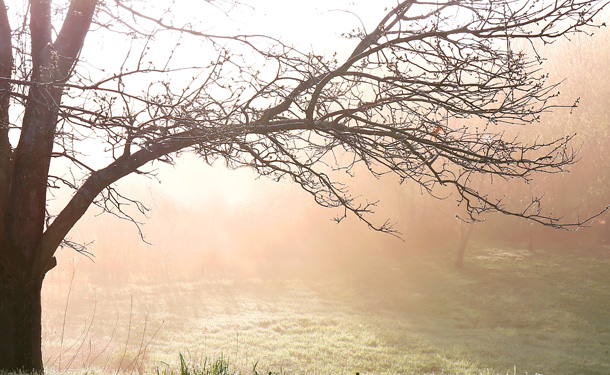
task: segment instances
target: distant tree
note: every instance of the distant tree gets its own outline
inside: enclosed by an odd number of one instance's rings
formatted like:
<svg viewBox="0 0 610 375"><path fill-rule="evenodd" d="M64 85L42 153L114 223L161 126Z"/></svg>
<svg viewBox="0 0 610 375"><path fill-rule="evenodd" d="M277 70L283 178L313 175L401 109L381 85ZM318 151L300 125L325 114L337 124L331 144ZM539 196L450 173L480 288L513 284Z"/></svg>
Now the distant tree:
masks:
<svg viewBox="0 0 610 375"><path fill-rule="evenodd" d="M40 294L44 275L56 265L55 252L61 246L83 247L66 240L66 235L92 204L110 213L129 219L123 205L137 202L122 195L112 184L155 160L170 163L179 152L196 152L205 164L221 158L229 168L249 167L262 176L291 179L312 195L320 206L343 208L337 222L351 213L377 231L395 233L387 221L377 224L370 217L374 204L351 196L346 186L334 179L336 169L350 174L362 165L376 177L390 172L403 181L414 181L430 193L440 186L452 188L472 220L489 211L513 215L554 227L579 226L584 222L564 223L542 211L537 198L525 207L510 208L499 198L473 188L470 183L472 175L528 180L533 173L558 173L576 160L568 136L548 142L528 143L495 130L497 124L530 124L555 105L549 101L558 93L556 85L546 83L533 49L513 49L515 39L549 42L588 26L608 1L442 0L436 2L409 0L395 3L374 29L356 29L345 35L355 41L352 52L343 59L298 50L273 35L212 35L210 25L196 25L171 12L180 2L158 2L75 0L30 0L28 4L0 2L0 369L42 371ZM482 119L481 128L448 127L447 119ZM232 12L243 4L206 0L207 7ZM113 48L101 56L87 44L101 38ZM71 191L64 206L51 200L66 190Z"/></svg>

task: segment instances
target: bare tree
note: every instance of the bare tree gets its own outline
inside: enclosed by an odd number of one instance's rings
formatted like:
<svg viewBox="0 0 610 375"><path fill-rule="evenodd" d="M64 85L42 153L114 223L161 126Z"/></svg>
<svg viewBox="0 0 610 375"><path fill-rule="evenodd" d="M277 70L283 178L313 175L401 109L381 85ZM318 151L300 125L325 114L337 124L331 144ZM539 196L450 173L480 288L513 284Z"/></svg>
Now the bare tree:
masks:
<svg viewBox="0 0 610 375"><path fill-rule="evenodd" d="M67 1L31 0L27 5L14 2L8 10L4 1L0 4L0 369L42 371L40 294L44 275L56 265L55 250L62 245L81 247L66 240L68 232L92 204L125 218L124 204L139 204L121 194L113 184L125 175L147 172L141 168L154 161L171 162L178 152L194 152L207 164L221 158L229 168L250 167L263 176L291 179L312 195L319 205L343 209L336 221L353 214L377 231L394 233L388 222L376 223L370 215L375 204L352 197L347 187L333 178L337 170L351 174L362 166L376 176L392 173L402 181L413 181L430 193L440 186L450 187L465 206L471 220L486 212L500 212L556 227L578 227L585 222L565 223L541 210L538 198L526 207L507 208L503 200L471 187L472 175L527 180L534 173L557 173L576 160L569 138L526 141L506 136L498 126L535 123L543 112L555 107L551 100L557 93L557 85L545 83L534 47L538 41L546 43L588 27L608 1L444 0L395 2L373 30L357 29L345 33L353 42L353 50L344 58L302 52L272 35L215 35L171 15L178 2L156 2L76 0ZM117 50L102 60L87 45L100 38L109 38ZM207 0L204 5L228 13L244 4ZM446 119L481 119L482 127L451 127ZM59 208L48 203L54 194L70 191L68 203ZM165 41L165 49L151 48L160 40ZM530 41L517 49L513 45L517 40ZM205 51L193 59L192 50Z"/></svg>

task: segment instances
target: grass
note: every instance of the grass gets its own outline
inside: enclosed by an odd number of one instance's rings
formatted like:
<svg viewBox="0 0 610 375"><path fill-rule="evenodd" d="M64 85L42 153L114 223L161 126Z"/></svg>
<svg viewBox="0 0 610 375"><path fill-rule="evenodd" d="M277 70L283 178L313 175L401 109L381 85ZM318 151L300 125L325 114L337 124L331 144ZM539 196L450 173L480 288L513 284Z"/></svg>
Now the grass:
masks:
<svg viewBox="0 0 610 375"><path fill-rule="evenodd" d="M179 355L180 367L178 371L174 371L167 363L165 368L162 370L158 368L156 370L156 375L228 375L233 374L230 370L230 365L228 360L222 354L217 360L210 362L204 361L202 365L198 365L187 362L181 352Z"/></svg>
<svg viewBox="0 0 610 375"><path fill-rule="evenodd" d="M125 371L155 372L159 375L198 375L239 373L326 374L542 374L566 374L601 375L610 373L610 259L608 249L588 252L543 250L533 253L505 246L476 244L467 255L467 269L460 271L453 270L451 255L445 251L376 256L375 251L354 256L340 257L332 264L288 277L249 277L227 276L157 282L152 278L128 285L76 281L71 296L63 344L60 340L62 315L65 305L51 302L65 299L67 285L57 282L45 286L45 308L44 343L47 368L55 372L82 371L113 374L117 369ZM94 301L99 304L93 315Z"/></svg>

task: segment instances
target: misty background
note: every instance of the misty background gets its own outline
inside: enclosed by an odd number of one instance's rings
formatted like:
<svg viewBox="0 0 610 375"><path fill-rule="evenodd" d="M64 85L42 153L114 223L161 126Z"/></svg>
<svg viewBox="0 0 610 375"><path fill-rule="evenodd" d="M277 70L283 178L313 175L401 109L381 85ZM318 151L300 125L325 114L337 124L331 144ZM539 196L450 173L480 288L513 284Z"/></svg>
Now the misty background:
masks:
<svg viewBox="0 0 610 375"><path fill-rule="evenodd" d="M351 217L338 225L332 219L344 212L317 206L310 195L288 180L276 181L258 176L247 168L228 170L220 160L210 167L190 154L175 158L175 166L159 163L147 168L154 171L156 178L129 176L118 183L119 189L128 196L140 198L147 210L143 216L134 205L126 208L140 224L143 242L137 225L108 215L100 215L93 206L69 236L72 240L89 244L88 251L93 255L92 261L67 249L60 256L74 257L79 266L91 273L126 275L141 272L166 272L168 276L202 272L204 268L244 268L255 275L274 267L276 272L282 272L288 260L315 264L339 254L347 253L356 256L364 248L400 254L411 251L444 248L450 258L459 237L463 213L455 197L440 190L434 199L413 184L399 184L391 175L376 179L365 173L341 179L353 189L354 194L379 202L375 215L377 223L389 220L394 223L400 238L377 233ZM563 174L537 174L529 184L497 180L479 182L500 195L517 208L535 196L544 196L543 205L566 222L591 216L605 208L610 200L610 152L610 110L607 105L610 100L610 87L604 78L610 76L610 68L606 62L610 57L605 41L610 35L604 27L590 37L578 34L570 41L563 41L544 47L546 61L543 67L549 74L549 81L563 81L557 104L569 105L578 100L578 107L572 110L561 108L545 115L539 123L508 129L528 141L550 139L576 134L575 147L579 148L579 162ZM593 246L606 245L610 239L610 232L607 226L608 212L589 222L589 227L573 231L556 230L523 220L499 215L488 215L474 225L471 241L498 241L528 248L531 236L534 246Z"/></svg>
<svg viewBox="0 0 610 375"><path fill-rule="evenodd" d="M483 223L465 224L455 217L464 214L455 197L439 190L439 199L429 196L413 184L400 185L390 176L377 179L362 173L353 178L342 177L355 194L379 202L374 221L380 224L389 219L400 233L399 238L369 230L365 224L351 217L338 224L331 219L344 213L318 207L310 195L289 181L259 178L248 168L229 170L219 161L209 167L193 156L175 157L175 165L153 164L157 179L141 176L128 176L116 185L127 196L138 197L149 210L143 216L135 205L125 208L140 222L139 227L92 207L69 235L70 240L87 244L88 256L64 248L58 252L58 265L45 279L43 298L45 357L49 364L65 368L91 362L108 341L117 350L104 352L97 362L129 369L128 364L136 362L144 341L161 351L165 342L177 342L177 349L169 357L186 348L208 348L200 356L224 353L253 357L239 337L248 320L241 312L271 310L286 290L297 291L303 298L338 309L331 301L344 292L370 302L369 311L389 307L370 298L379 289L391 290L396 277L415 277L414 260L433 254L426 264L440 274L451 274L463 225L474 225L466 247L465 272L473 272L472 249L506 247L534 255L540 252L573 255L593 252L607 260L610 238L608 212L591 221L588 227L572 232L556 230L502 215L486 215ZM601 28L591 38L580 34L541 49L547 60L543 66L551 82L564 80L558 103L569 105L578 100L577 109L559 109L543 117L541 122L508 130L527 140L559 138L575 132L580 161L565 174L537 175L528 185L509 181L480 181L516 208L536 196L544 195L543 203L552 213L569 221L594 215L610 204L610 106L609 30ZM179 332L215 330L228 332L225 341L195 342L175 339ZM201 297L208 316L230 317L219 323L193 321L199 310L180 301ZM155 302L150 299L160 285L173 285L171 301ZM171 311L178 311L185 321L167 323ZM288 317L298 315L298 305L280 311ZM212 306L231 306L235 310L218 312ZM201 288L192 287L202 281L213 283ZM134 348L126 360L124 347ZM304 280L297 288L290 280ZM261 303L252 307L257 295Z"/></svg>

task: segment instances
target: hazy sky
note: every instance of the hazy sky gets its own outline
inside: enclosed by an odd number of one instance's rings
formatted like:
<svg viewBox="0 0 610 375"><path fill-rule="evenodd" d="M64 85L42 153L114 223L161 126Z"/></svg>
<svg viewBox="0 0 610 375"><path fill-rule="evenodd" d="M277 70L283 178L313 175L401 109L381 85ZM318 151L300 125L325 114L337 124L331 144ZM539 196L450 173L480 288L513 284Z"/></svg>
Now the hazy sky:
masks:
<svg viewBox="0 0 610 375"><path fill-rule="evenodd" d="M269 1L249 1L245 6L233 8L226 16L202 2L177 1L174 10L175 16L172 21L177 24L194 22L196 26L206 32L217 34L255 33L275 37L306 52L311 50L319 54L331 54L335 52L346 56L358 41L341 37L342 33L350 31L363 25L369 30L375 27L383 15L386 5L393 2L358 2L341 0L321 1L271 0ZM201 160L194 157L185 156L173 167L161 166L159 177L162 182L159 186L155 181L146 181L147 189L159 189L166 194L171 194L180 203L188 202L192 205L204 204L212 196L222 197L226 202L237 205L246 204L255 196L277 184L265 178L255 181L256 176L251 170L243 169L229 171L223 165L222 161L218 161L212 168L203 164ZM160 40L168 45L168 49L175 41L175 34ZM110 41L102 39L91 42L108 46ZM191 57L199 58L200 50L191 51ZM281 185L290 184L290 181L283 181ZM292 189L284 186L279 189ZM206 15L199 19L199 14ZM209 23L204 19L211 19ZM174 76L173 81L178 79Z"/></svg>
<svg viewBox="0 0 610 375"><path fill-rule="evenodd" d="M173 10L174 16L164 16L166 21L178 25L191 23L200 31L217 34L257 33L272 36L289 45L294 45L304 52L311 50L318 54L331 54L338 51L339 56L348 54L358 41L341 38L341 34L363 26L369 31L377 25L388 5L394 5L393 1L362 1L358 2L341 0L321 1L250 1L242 7L229 9L226 14L215 9L208 2L176 1ZM313 199L288 179L277 183L266 178L257 179L255 173L247 167L228 171L220 159L211 168L195 157L186 155L177 160L176 166L169 166L158 162L144 167L145 171L157 170L160 184L156 180L138 176L130 176L119 182L120 186L142 198L145 203L154 206L156 200L163 201L169 197L181 206L196 210L200 208L202 217L211 215L209 208L221 202L228 212L249 214L244 208L258 205L262 207L268 202L286 200L285 215L296 210L295 204L310 208ZM387 210L382 207L374 220L377 224L388 218L400 222L400 227L407 226L405 218L395 215L398 210L403 215L417 215L418 207L397 207L405 203L404 194L411 194L410 199L417 198L417 206L425 206L416 187L397 186L394 179L388 184L379 183L383 192L376 191L370 177L361 176L349 182L354 188L355 195L366 193L366 197L372 200L381 199ZM106 68L101 72L87 63L82 66L93 74L112 74L121 63L123 54L130 46L127 42L120 43L103 29L89 34L82 57L98 64L97 68ZM205 46L185 37L181 59L175 60L190 65L205 64L215 56ZM175 34L161 33L156 41L158 45L149 52L149 57L163 59L177 42ZM302 221L315 220L329 222L338 212L315 207L319 215L304 217ZM170 82L178 86L183 85L191 74L172 73ZM345 226L333 227L338 233L353 233ZM137 235L137 231L127 223L123 223L125 230ZM252 225L272 231L268 226L255 221ZM147 2L134 2L134 6L151 7ZM366 224L358 223L357 230L367 231ZM452 208L456 206L456 201L452 198L441 204L450 203ZM454 218L454 211L448 210L447 217ZM145 87L148 82L145 78L139 82ZM92 142L90 149L92 153L97 152ZM282 214L278 207L272 214ZM220 222L217 231L224 229ZM135 46L142 41L134 41ZM141 218L145 223L149 219Z"/></svg>

